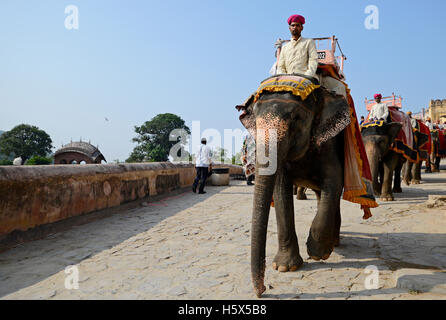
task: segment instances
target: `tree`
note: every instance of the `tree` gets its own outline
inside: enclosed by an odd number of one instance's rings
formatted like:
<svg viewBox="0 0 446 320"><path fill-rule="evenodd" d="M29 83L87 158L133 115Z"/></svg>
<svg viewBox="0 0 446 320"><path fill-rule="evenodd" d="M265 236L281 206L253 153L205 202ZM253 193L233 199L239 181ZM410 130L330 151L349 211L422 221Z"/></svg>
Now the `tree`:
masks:
<svg viewBox="0 0 446 320"><path fill-rule="evenodd" d="M52 163L52 158L50 157L44 157L36 155L34 155L27 161L26 161L25 165L48 165Z"/></svg>
<svg viewBox="0 0 446 320"><path fill-rule="evenodd" d="M218 147L217 146L215 150L212 154L212 160L216 163L231 163L232 161L231 159L227 158L228 152L226 149Z"/></svg>
<svg viewBox="0 0 446 320"><path fill-rule="evenodd" d="M178 116L170 113L163 114L159 114L150 120L145 122L142 126L135 126L135 131L138 135L131 141L138 143L130 155L126 162L137 162L148 161L152 162L167 161L169 158L169 153L173 146L180 142L184 144L186 142L176 135L174 130L177 129L183 130L184 135L188 135L191 133L189 128L185 125L185 121ZM183 156L188 156L185 152L183 147L181 147L181 152L183 152Z"/></svg>
<svg viewBox="0 0 446 320"><path fill-rule="evenodd" d="M232 156L232 164L237 165L242 165L241 156L242 152L241 151Z"/></svg>
<svg viewBox="0 0 446 320"><path fill-rule="evenodd" d="M52 141L49 135L44 131L35 126L25 124L21 124L8 131L3 133L0 137L0 152L6 155L13 153L15 157L22 157L23 162L35 155L44 157L51 152L52 146Z"/></svg>

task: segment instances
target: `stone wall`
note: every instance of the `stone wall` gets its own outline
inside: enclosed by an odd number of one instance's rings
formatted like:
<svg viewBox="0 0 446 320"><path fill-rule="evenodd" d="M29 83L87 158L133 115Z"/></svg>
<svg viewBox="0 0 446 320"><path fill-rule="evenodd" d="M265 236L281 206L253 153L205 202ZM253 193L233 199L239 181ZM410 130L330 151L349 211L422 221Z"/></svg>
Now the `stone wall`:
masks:
<svg viewBox="0 0 446 320"><path fill-rule="evenodd" d="M181 188L191 186L195 177L195 170L193 164L174 164L166 162L160 163L114 164L66 165L28 166L0 166L0 238L16 230L24 231L37 226L51 223L72 217L104 209L118 206L127 202L162 194ZM242 168L238 166L226 165L217 165L214 167L230 167L230 174L243 174Z"/></svg>

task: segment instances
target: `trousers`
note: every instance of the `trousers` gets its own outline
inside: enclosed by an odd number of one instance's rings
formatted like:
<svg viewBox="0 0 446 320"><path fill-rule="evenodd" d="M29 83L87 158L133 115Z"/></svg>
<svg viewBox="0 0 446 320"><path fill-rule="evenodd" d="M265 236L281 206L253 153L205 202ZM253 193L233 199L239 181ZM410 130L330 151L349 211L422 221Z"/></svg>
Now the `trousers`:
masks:
<svg viewBox="0 0 446 320"><path fill-rule="evenodd" d="M207 177L208 173L208 167L196 167L196 177L193 184L193 188L196 189L199 183L199 192L203 192Z"/></svg>

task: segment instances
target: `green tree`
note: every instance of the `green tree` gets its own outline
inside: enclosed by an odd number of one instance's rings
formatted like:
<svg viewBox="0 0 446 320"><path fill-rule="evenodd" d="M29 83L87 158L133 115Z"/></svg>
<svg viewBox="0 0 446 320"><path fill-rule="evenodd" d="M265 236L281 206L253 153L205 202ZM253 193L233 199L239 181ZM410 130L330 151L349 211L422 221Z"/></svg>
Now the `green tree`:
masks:
<svg viewBox="0 0 446 320"><path fill-rule="evenodd" d="M215 151L212 152L212 160L216 163L230 163L232 162L231 159L227 158L228 152L227 150L219 147L216 147Z"/></svg>
<svg viewBox="0 0 446 320"><path fill-rule="evenodd" d="M44 157L51 152L52 146L52 141L49 135L45 131L38 128L38 127L25 124L21 124L8 131L3 133L0 137L0 152L6 155L14 154L15 157L22 157L23 162L35 155Z"/></svg>
<svg viewBox="0 0 446 320"><path fill-rule="evenodd" d="M184 135L188 135L191 133L189 128L185 125L185 121L178 116L170 113L163 114L159 114L149 121L146 121L142 126L135 126L135 131L138 135L131 140L138 144L132 152L126 162L138 162L147 161L154 162L167 161L169 158L169 153L173 146L180 142L184 145L186 142L176 135L174 131L176 129L183 130ZM181 145L181 151L184 156L188 157L187 151L186 153L183 147Z"/></svg>
<svg viewBox="0 0 446 320"><path fill-rule="evenodd" d="M232 156L232 164L237 165L242 165L241 156L242 152L241 151Z"/></svg>
<svg viewBox="0 0 446 320"><path fill-rule="evenodd" d="M0 162L0 166L3 165L13 165L13 161L11 160L5 159L1 159Z"/></svg>
<svg viewBox="0 0 446 320"><path fill-rule="evenodd" d="M52 163L52 158L50 157L44 157L35 155L26 161L25 165L48 165Z"/></svg>

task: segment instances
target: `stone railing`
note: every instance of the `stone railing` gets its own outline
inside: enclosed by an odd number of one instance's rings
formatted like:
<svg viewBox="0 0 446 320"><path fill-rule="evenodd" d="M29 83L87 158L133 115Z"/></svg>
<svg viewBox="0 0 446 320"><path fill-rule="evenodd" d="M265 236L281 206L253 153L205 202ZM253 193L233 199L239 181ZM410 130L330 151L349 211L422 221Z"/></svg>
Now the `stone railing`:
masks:
<svg viewBox="0 0 446 320"><path fill-rule="evenodd" d="M167 162L158 163L67 165L25 166L0 166L0 239L15 230L24 231L39 226L88 213L104 209L118 206L127 202L167 193L174 190L191 186L195 177L195 170L193 164L174 164ZM244 170L240 166L226 165L214 165L214 167L230 167L230 174L242 174Z"/></svg>

